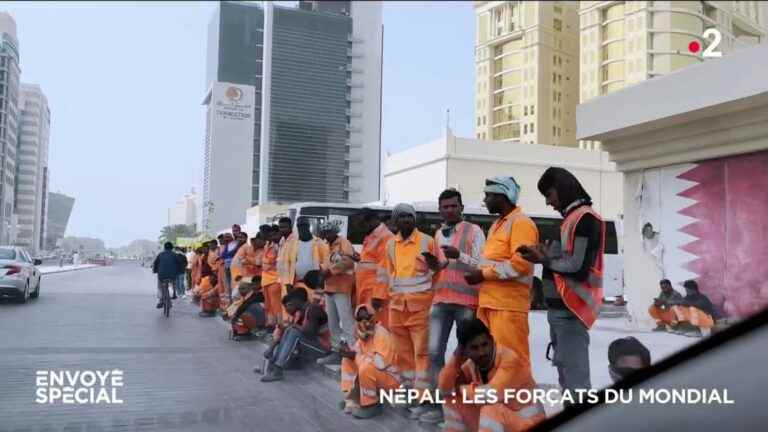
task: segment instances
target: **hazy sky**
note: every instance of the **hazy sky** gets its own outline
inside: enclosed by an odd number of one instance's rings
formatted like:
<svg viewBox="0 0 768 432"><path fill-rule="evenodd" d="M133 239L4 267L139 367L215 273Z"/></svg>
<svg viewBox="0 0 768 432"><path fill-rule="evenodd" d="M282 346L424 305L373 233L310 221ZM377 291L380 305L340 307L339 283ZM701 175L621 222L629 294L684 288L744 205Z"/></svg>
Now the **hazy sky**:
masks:
<svg viewBox="0 0 768 432"><path fill-rule="evenodd" d="M207 25L217 3L63 3L5 2L0 7L12 14L17 23L23 82L38 83L47 95L51 111L50 165L50 188L77 198L66 234L102 238L109 247L121 246L137 238L155 239L167 221L167 209L194 185L200 189L204 132L204 109L202 103L205 75ZM451 126L458 135L473 135L473 62L474 28L471 2L384 2L383 146L390 151L397 151L440 137L446 120L445 109L451 108Z"/></svg>

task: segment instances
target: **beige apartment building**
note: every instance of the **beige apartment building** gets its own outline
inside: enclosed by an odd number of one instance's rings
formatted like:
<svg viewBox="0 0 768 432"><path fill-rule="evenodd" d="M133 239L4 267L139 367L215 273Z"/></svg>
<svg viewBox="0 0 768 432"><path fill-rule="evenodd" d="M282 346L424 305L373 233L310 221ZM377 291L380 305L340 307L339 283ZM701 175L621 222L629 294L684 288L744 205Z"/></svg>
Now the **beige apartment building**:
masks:
<svg viewBox="0 0 768 432"><path fill-rule="evenodd" d="M716 45L711 52L727 55L731 52L766 41L766 3L757 1L584 1L579 3L580 31L580 103L634 84L709 59L704 53L711 43ZM705 39L704 32L711 28L718 30L721 38L718 44L715 36ZM586 148L599 148L599 142L583 141L579 144ZM694 53L688 48L692 42L697 42L700 49Z"/></svg>
<svg viewBox="0 0 768 432"><path fill-rule="evenodd" d="M579 97L579 5L573 1L476 1L475 5L476 19L476 139L570 146L576 146L575 110Z"/></svg>

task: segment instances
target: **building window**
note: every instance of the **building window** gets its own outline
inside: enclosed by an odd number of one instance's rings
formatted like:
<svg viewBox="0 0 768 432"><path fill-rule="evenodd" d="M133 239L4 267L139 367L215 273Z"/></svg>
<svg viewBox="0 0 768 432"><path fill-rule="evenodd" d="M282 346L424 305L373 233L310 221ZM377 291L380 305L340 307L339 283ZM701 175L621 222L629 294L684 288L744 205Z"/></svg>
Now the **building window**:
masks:
<svg viewBox="0 0 768 432"><path fill-rule="evenodd" d="M528 133L528 124L525 124L523 129L523 133L526 134Z"/></svg>
<svg viewBox="0 0 768 432"><path fill-rule="evenodd" d="M479 116L477 119L477 126L480 126L481 122L481 118Z"/></svg>
<svg viewBox="0 0 768 432"><path fill-rule="evenodd" d="M534 133L534 124L536 123L532 123L530 126L530 132L533 133Z"/></svg>
<svg viewBox="0 0 768 432"><path fill-rule="evenodd" d="M535 115L534 114L535 105L531 105L531 115Z"/></svg>
<svg viewBox="0 0 768 432"><path fill-rule="evenodd" d="M528 106L526 106L528 105L524 106L524 115L527 116L528 114Z"/></svg>
<svg viewBox="0 0 768 432"><path fill-rule="evenodd" d="M552 128L552 136L555 137L556 135L556 128L554 125Z"/></svg>
<svg viewBox="0 0 768 432"><path fill-rule="evenodd" d="M559 19L555 18L553 21L553 26L555 30L559 32L562 31L562 21Z"/></svg>

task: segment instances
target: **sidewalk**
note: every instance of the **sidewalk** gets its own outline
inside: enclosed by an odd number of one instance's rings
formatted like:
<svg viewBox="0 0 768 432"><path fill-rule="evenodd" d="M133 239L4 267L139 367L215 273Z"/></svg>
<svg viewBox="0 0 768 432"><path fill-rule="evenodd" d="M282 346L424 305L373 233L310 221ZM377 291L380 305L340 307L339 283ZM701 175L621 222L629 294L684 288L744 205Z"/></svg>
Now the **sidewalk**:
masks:
<svg viewBox="0 0 768 432"><path fill-rule="evenodd" d="M37 266L38 269L43 275L50 274L80 270L97 267L102 267L94 264L82 264L80 265L69 265L63 266L51 265Z"/></svg>

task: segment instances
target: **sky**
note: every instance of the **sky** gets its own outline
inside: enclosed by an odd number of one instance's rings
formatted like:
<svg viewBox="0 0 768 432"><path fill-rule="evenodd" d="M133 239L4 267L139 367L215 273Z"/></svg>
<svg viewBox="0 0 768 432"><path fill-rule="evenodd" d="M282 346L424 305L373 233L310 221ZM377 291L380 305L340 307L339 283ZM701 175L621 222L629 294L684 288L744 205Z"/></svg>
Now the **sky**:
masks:
<svg viewBox="0 0 768 432"><path fill-rule="evenodd" d="M17 24L23 82L39 84L47 96L51 113L51 130L49 156L50 190L76 197L66 235L100 238L110 247L119 247L139 238L156 239L167 220L167 209L193 187L201 189L204 130L204 108L202 102L205 79L207 25L216 7L216 2L118 2L108 3L4 2L0 8L12 14ZM441 137L446 123L446 109L450 109L450 124L456 135L473 136L474 100L474 23L472 2L383 2L384 34L382 141L385 151L396 152Z"/></svg>

